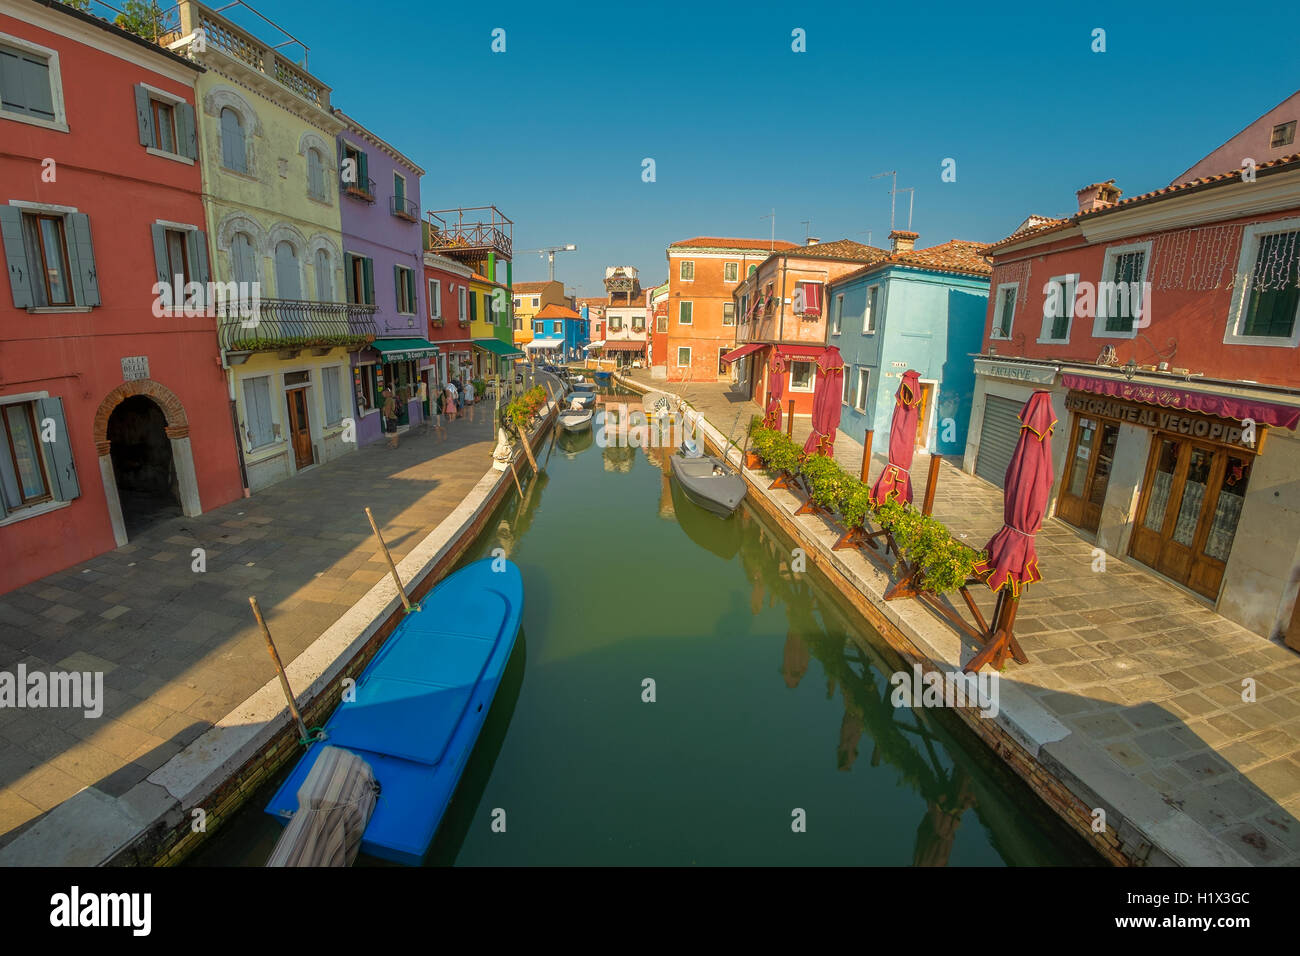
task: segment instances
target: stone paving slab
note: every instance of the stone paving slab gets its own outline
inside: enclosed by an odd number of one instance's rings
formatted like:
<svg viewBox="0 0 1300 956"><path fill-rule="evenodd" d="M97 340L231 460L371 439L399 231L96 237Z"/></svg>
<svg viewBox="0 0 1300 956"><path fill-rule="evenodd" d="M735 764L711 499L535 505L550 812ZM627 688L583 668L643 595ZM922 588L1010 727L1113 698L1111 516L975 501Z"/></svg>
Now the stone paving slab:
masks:
<svg viewBox="0 0 1300 956"><path fill-rule="evenodd" d="M0 708L0 846L5 846L47 812L90 785L110 796L123 795L275 676L247 600L256 595L286 666L388 572L362 509L369 505L398 563L428 531L448 516L483 477L494 443L491 406L484 405L440 430L416 428L402 435L397 450L382 440L201 516L168 518L134 537L127 545L0 596L0 670L90 670L104 674L104 713L99 719L85 718L81 710ZM192 571L193 548L205 549L206 572Z"/></svg>
<svg viewBox="0 0 1300 956"><path fill-rule="evenodd" d="M1178 808L1246 860L1255 864L1293 866L1300 863L1300 655L1221 617L1203 601L1116 556L1106 555L1104 572L1093 571L1094 545L1066 523L1051 517L1037 538L1043 581L1026 589L1016 620L1017 635L1030 661L1027 665L1010 664L1004 673L1072 732L1098 745L1135 785L1149 789L1170 807ZM943 461L933 513L966 543L980 548L1002 524L1002 491ZM687 385L680 394L724 434L743 408L737 438L758 406L731 393L725 384ZM837 461L854 475L859 473L863 445L840 431L834 448ZM929 456L918 455L912 471L917 500L923 493ZM644 388L663 389L676 387L637 371L631 378ZM988 618L994 605L991 591L976 589L977 601ZM801 442L810 432L809 418L795 418L794 437ZM1243 700L1243 681L1255 682L1255 700ZM885 457L873 454L872 479L885 467Z"/></svg>

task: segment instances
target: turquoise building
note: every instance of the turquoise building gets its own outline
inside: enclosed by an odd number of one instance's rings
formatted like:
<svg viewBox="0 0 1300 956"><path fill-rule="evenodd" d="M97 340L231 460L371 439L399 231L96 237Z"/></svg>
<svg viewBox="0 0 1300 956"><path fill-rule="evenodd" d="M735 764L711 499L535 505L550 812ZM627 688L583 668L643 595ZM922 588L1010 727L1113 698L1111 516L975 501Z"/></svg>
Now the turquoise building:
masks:
<svg viewBox="0 0 1300 956"><path fill-rule="evenodd" d="M867 429L875 429L874 452L886 453L896 393L902 373L915 368L920 376L922 406L918 423L917 450L947 455L963 455L975 384L973 356L981 350L991 268L979 253L982 243L955 240L927 249L914 250L915 233L896 232L891 256L830 282L827 288L827 345L839 347L845 366L840 431L861 442Z"/></svg>

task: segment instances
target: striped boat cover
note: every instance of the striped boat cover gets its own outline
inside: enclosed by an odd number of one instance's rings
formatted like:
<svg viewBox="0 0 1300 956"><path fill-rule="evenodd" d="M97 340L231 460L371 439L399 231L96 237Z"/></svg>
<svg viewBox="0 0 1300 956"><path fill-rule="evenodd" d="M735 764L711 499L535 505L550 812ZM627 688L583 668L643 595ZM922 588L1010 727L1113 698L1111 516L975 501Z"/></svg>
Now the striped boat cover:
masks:
<svg viewBox="0 0 1300 956"><path fill-rule="evenodd" d="M339 867L351 865L357 856L363 834L374 808L379 789L369 765L354 753L338 747L325 746L298 792L299 808L286 828L265 865L269 867L307 866L314 867Z"/></svg>

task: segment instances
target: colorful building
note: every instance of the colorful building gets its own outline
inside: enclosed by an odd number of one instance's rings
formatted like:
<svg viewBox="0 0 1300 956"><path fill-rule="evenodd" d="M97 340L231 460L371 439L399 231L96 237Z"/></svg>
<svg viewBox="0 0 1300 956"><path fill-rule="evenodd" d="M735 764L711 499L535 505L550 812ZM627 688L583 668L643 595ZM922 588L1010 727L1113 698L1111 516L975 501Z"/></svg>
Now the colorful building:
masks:
<svg viewBox="0 0 1300 956"><path fill-rule="evenodd" d="M569 302L564 292L563 283L558 280L551 280L540 282L528 282L515 284L513 288L513 299L514 317L513 321L514 345L524 349L533 336L533 318L548 305L568 306Z"/></svg>
<svg viewBox="0 0 1300 956"><path fill-rule="evenodd" d="M669 323L669 283L666 281L650 290L648 304L648 329L647 362L654 378L667 378L667 371L665 361L667 350L667 335Z"/></svg>
<svg viewBox="0 0 1300 956"><path fill-rule="evenodd" d="M430 387L444 388L448 381L462 382L468 377L473 377L473 353L469 315L469 280L474 274L472 269L452 259L425 251L424 256L425 292L429 314L427 337L438 347L435 375Z"/></svg>
<svg viewBox="0 0 1300 956"><path fill-rule="evenodd" d="M1055 484L1049 510L1103 550L1182 586L1220 614L1256 632L1300 647L1295 597L1300 586L1300 511L1296 506L1296 475L1300 473L1300 381L1300 154L1260 165L1246 177L1239 169L1124 199L1112 182L1090 184L1077 192L1077 211L1063 219L1036 218L987 250L995 268L965 456L965 468L1000 486L1015 440L1016 414L1034 389L1050 389L1059 421L1053 442Z"/></svg>
<svg viewBox="0 0 1300 956"><path fill-rule="evenodd" d="M587 343L587 320L579 313L563 305L549 304L541 309L533 319L534 337L526 348L530 357L543 361L575 361L584 357L584 347Z"/></svg>
<svg viewBox="0 0 1300 956"><path fill-rule="evenodd" d="M736 346L736 308L734 292L747 275L774 252L799 249L795 244L784 241L698 237L671 243L666 252L669 270L668 320L662 357L667 381L717 381L731 379L731 370L720 358Z"/></svg>
<svg viewBox="0 0 1300 956"><path fill-rule="evenodd" d="M795 415L810 415L816 384L816 359L829 343L827 318L824 301L826 284L890 256L888 251L846 239L824 243L812 238L803 247L787 243L788 248L766 255L750 267L741 282L732 288L731 314L723 319L736 322L732 344L717 346L716 356L710 351L710 361L718 363L718 379L735 381L758 405L765 406L770 389L771 359L774 350L781 355L784 371L782 411L786 415L793 400ZM915 239L915 233L899 231L897 237ZM737 353L722 361L735 348Z"/></svg>
<svg viewBox="0 0 1300 956"><path fill-rule="evenodd" d="M199 514L243 495L225 383L207 304L208 250L197 141L195 84L204 76L198 66L103 21L61 4L7 3L0 15L0 213L5 279L0 295L0 561L0 591L7 591L125 543L157 517ZM163 294L180 275L181 295Z"/></svg>
<svg viewBox="0 0 1300 956"><path fill-rule="evenodd" d="M353 352L349 376L358 445L380 438L384 427L381 413L386 388L395 393L398 430L423 421L437 348L428 338L420 207L420 179L424 171L407 157L342 111L332 110L347 126L337 136L337 152L341 168L340 182L344 277L348 302L373 306L377 337L370 347Z"/></svg>
<svg viewBox="0 0 1300 956"><path fill-rule="evenodd" d="M859 442L870 428L887 444L901 374L910 369L919 372L920 400L916 445L918 450L947 455L964 453L967 427L975 385L971 356L981 349L991 267L979 251L985 244L958 240L916 250L911 234L895 232L890 256L831 281L827 286L828 344L839 349L845 366L840 429Z"/></svg>
<svg viewBox="0 0 1300 956"><path fill-rule="evenodd" d="M194 0L179 0L179 33L172 45L205 67L197 83L198 140L213 278L220 283L235 283L240 299L218 307L217 327L248 487L255 491L358 448L350 424L353 405L369 410L379 400L355 374L352 353L375 340L375 276L363 275L360 288L344 268L339 189L369 189L368 184L341 181L336 139L345 123L330 110L330 89L284 54L296 41L267 21L265 41ZM259 304L251 321L245 306L250 299Z"/></svg>

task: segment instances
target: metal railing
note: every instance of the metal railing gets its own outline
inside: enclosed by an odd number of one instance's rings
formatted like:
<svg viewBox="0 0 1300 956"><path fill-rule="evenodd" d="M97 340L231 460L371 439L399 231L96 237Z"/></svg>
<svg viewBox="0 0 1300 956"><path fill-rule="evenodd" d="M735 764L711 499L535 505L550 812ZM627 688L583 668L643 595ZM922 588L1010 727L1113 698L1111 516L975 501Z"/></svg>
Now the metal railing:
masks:
<svg viewBox="0 0 1300 956"><path fill-rule="evenodd" d="M368 178L365 184L357 182L341 182L341 187L344 195L372 204L375 202L375 181Z"/></svg>
<svg viewBox="0 0 1300 956"><path fill-rule="evenodd" d="M415 202L395 195L390 198L390 212L397 217L405 219L411 222L419 222L419 216L418 208Z"/></svg>
<svg viewBox="0 0 1300 956"><path fill-rule="evenodd" d="M507 259L512 258L512 240L513 222L494 206L483 206L440 210L427 213L429 227L426 231L429 251L490 250ZM481 213L481 215L466 220L466 213Z"/></svg>
<svg viewBox="0 0 1300 956"><path fill-rule="evenodd" d="M368 343L377 336L374 305L278 299L262 299L254 304L228 300L216 305L219 341L223 351L275 351L288 348L350 346Z"/></svg>

